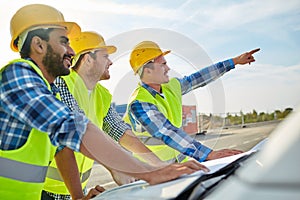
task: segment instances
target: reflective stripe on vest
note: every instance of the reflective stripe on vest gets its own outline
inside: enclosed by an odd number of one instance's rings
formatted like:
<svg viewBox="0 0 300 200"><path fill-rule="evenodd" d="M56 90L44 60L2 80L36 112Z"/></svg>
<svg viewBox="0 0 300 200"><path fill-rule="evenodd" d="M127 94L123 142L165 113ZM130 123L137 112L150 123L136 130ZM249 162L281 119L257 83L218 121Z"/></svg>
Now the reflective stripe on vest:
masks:
<svg viewBox="0 0 300 200"><path fill-rule="evenodd" d="M14 150L0 150L0 186L0 195L1 199L21 199L25 200L40 199L41 193L43 186L48 165L50 160L52 156L50 147L51 145L50 140L48 134L35 129L32 129L28 136L27 140L25 144L19 148ZM20 59L12 61L6 66L2 68L0 74L8 66L14 63L20 62L21 63L26 63L31 66L44 82L47 87L51 92L50 86L46 79L43 77L42 73L38 67L32 62L28 60Z"/></svg>
<svg viewBox="0 0 300 200"><path fill-rule="evenodd" d="M173 77L167 84L162 84L162 88L163 94L165 98L161 97L158 93L154 96L150 94L148 90L141 86L136 89L132 95L130 100L128 106L135 100L138 100L142 102L147 102L156 105L158 109L175 127L180 128L182 124L182 103L181 101L182 97L180 85L179 81ZM156 141L156 144L154 138L150 133L146 132L137 132L133 130L133 131L139 138L143 137L147 140L146 146L162 160L168 162L175 161L181 153L174 149L170 147L161 141L160 142ZM134 127L134 126L129 119L128 113L127 111L127 116L123 117L125 121L130 124ZM185 162L188 159L184 159ZM154 139L147 139L152 138Z"/></svg>
<svg viewBox="0 0 300 200"><path fill-rule="evenodd" d="M25 163L24 163L9 159L0 157L0 176L2 176L8 178L25 182L39 183L43 183L45 180L45 176L47 172L48 166L41 166Z"/></svg>
<svg viewBox="0 0 300 200"><path fill-rule="evenodd" d="M47 173L47 177L53 179L53 180L62 181L63 183L63 179L62 179L60 174L57 169L57 168L49 166ZM81 182L81 183L85 182L89 177L91 173L92 169L89 169L89 170L82 174L80 172Z"/></svg>

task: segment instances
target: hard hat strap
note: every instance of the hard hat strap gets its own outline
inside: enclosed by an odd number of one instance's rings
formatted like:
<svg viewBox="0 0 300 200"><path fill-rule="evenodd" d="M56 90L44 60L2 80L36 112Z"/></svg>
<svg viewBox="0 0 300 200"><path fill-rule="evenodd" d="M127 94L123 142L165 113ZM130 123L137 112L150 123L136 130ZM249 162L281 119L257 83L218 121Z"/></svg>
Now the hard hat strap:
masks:
<svg viewBox="0 0 300 200"><path fill-rule="evenodd" d="M154 63L155 61L155 59L153 59L146 62L146 63L142 65L143 66L139 68L137 72L137 74L141 77L142 77L143 71L146 66L151 63Z"/></svg>
<svg viewBox="0 0 300 200"><path fill-rule="evenodd" d="M30 31L32 31L40 29L45 29L54 28L59 29L57 28L61 29L65 29L67 28L62 26L56 25L39 25L41 26L36 26L28 29L21 33L18 38L18 43L17 45L19 50L21 50L26 40L27 36Z"/></svg>
<svg viewBox="0 0 300 200"><path fill-rule="evenodd" d="M137 74L141 77L143 72L144 66L144 65L138 69Z"/></svg>
<svg viewBox="0 0 300 200"><path fill-rule="evenodd" d="M19 50L21 50L25 42L29 31L25 31L19 35L18 40L17 46Z"/></svg>

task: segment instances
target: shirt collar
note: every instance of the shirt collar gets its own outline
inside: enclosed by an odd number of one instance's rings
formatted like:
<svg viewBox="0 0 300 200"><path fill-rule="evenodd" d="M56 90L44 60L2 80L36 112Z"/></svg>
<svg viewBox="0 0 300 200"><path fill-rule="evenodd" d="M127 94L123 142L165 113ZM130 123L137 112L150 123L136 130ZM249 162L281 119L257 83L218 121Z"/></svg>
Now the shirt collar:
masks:
<svg viewBox="0 0 300 200"><path fill-rule="evenodd" d="M143 82L142 82L139 84L143 87L154 97L155 97L157 93L159 95L163 98L165 98L163 93L160 93L155 90L151 87L145 83Z"/></svg>
<svg viewBox="0 0 300 200"><path fill-rule="evenodd" d="M24 58L24 59L32 62L38 67L39 67L36 63L32 58L28 57L29 58Z"/></svg>
<svg viewBox="0 0 300 200"><path fill-rule="evenodd" d="M59 93L60 89L53 83L50 84L50 85L52 93L54 94L52 95L57 95L55 94Z"/></svg>

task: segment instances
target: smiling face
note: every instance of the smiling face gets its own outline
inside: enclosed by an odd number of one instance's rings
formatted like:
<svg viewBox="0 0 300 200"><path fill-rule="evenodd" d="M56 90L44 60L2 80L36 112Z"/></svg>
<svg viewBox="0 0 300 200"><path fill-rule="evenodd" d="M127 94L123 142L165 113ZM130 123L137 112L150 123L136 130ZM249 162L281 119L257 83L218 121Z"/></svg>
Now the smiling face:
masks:
<svg viewBox="0 0 300 200"><path fill-rule="evenodd" d="M55 29L49 33L49 40L46 45L47 45L47 50L44 56L42 61L48 74L55 78L58 76L68 75L70 72L69 68L71 65L71 59L74 55L74 51L73 50L69 45L69 39L68 39L66 30L62 29Z"/></svg>

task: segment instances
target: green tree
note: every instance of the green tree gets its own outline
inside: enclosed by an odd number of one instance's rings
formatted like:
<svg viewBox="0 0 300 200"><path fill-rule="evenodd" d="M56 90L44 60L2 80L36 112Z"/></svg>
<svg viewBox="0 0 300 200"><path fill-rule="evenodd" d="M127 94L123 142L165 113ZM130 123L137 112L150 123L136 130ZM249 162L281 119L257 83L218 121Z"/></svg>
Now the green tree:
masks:
<svg viewBox="0 0 300 200"><path fill-rule="evenodd" d="M286 108L283 112L283 114L282 112L283 118L284 118L292 112L294 110L291 108Z"/></svg>

